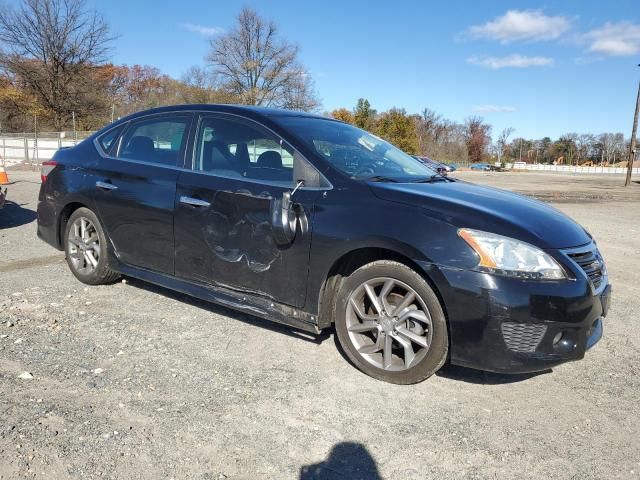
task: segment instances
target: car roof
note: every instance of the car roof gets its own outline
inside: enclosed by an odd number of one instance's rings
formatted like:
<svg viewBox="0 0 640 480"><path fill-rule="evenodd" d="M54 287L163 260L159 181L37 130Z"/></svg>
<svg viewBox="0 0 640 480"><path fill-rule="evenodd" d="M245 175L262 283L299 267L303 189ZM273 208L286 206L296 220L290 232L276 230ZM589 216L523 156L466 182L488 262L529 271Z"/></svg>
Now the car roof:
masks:
<svg viewBox="0 0 640 480"><path fill-rule="evenodd" d="M159 107L136 112L119 120L124 121L128 121L143 116L168 112L192 111L205 112L216 112L237 114L252 118L256 118L291 117L303 117L323 119L330 119L324 116L301 111L264 107L243 105L231 104L182 104Z"/></svg>

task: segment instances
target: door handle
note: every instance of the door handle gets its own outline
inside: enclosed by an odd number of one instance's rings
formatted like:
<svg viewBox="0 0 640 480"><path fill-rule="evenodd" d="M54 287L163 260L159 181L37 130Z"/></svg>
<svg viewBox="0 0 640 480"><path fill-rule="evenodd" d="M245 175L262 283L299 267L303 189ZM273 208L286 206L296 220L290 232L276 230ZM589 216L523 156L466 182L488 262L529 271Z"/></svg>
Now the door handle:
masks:
<svg viewBox="0 0 640 480"><path fill-rule="evenodd" d="M180 196L180 203L186 204L197 207L209 207L211 203L197 198L195 198L184 196Z"/></svg>
<svg viewBox="0 0 640 480"><path fill-rule="evenodd" d="M114 190L118 189L118 187L112 183L100 181L96 181L96 187L107 190Z"/></svg>

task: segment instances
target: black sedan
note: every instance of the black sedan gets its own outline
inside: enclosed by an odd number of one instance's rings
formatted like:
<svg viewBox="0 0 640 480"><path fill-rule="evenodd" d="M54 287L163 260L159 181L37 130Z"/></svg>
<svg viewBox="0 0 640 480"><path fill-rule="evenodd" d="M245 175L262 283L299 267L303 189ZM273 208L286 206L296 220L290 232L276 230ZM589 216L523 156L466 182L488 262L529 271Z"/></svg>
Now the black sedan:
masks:
<svg viewBox="0 0 640 480"><path fill-rule="evenodd" d="M606 268L594 240L581 226L553 208L527 197L448 178L375 136L342 122L303 113L238 106L186 105L141 112L110 125L73 148L58 151L53 160L44 163L38 209L38 236L65 252L70 269L81 282L93 285L112 282L124 274L314 333L334 325L338 339L355 367L378 379L403 384L418 382L434 374L445 362L500 372L530 372L578 359L600 339L610 291Z"/></svg>

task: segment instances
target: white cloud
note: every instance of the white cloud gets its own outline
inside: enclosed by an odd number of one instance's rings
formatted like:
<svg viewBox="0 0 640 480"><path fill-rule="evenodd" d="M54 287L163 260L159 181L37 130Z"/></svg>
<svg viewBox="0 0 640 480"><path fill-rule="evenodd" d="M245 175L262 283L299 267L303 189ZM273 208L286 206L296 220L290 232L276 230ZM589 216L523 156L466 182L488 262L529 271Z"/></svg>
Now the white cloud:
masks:
<svg viewBox="0 0 640 480"><path fill-rule="evenodd" d="M601 56L577 56L579 57L574 57L573 60L574 64L579 65L587 65L601 61L605 58Z"/></svg>
<svg viewBox="0 0 640 480"><path fill-rule="evenodd" d="M533 67L552 66L554 62L553 58L538 56L526 56L518 54L515 54L504 57L471 57L467 59L468 63L492 69L511 68L522 68Z"/></svg>
<svg viewBox="0 0 640 480"><path fill-rule="evenodd" d="M483 113L506 113L515 112L516 110L515 106L503 105L493 105L489 104L487 105L477 105L472 107L472 112Z"/></svg>
<svg viewBox="0 0 640 480"><path fill-rule="evenodd" d="M499 41L504 44L516 41L526 41L549 40L558 38L570 28L570 21L564 16L545 16L541 10L509 10L503 15L487 23L470 27L467 33L474 38L487 38Z"/></svg>
<svg viewBox="0 0 640 480"><path fill-rule="evenodd" d="M640 25L627 22L613 23L607 22L601 28L595 29L583 35L583 40L590 44L587 51L612 56L630 56L640 53Z"/></svg>
<svg viewBox="0 0 640 480"><path fill-rule="evenodd" d="M185 23L181 26L191 32L199 34L205 36L212 36L220 34L226 31L221 27L204 26L202 25L190 23Z"/></svg>

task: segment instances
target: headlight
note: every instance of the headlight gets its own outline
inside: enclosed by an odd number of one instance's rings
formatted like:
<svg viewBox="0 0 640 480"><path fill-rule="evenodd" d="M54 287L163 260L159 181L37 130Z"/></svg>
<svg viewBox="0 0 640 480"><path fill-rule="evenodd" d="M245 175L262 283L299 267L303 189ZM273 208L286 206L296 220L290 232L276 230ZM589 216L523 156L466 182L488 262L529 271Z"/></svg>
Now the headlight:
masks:
<svg viewBox="0 0 640 480"><path fill-rule="evenodd" d="M458 233L481 258L477 268L487 272L524 279L545 280L558 280L567 278L564 271L560 265L549 255L538 248L526 243L507 237L487 232L463 228L458 230Z"/></svg>

